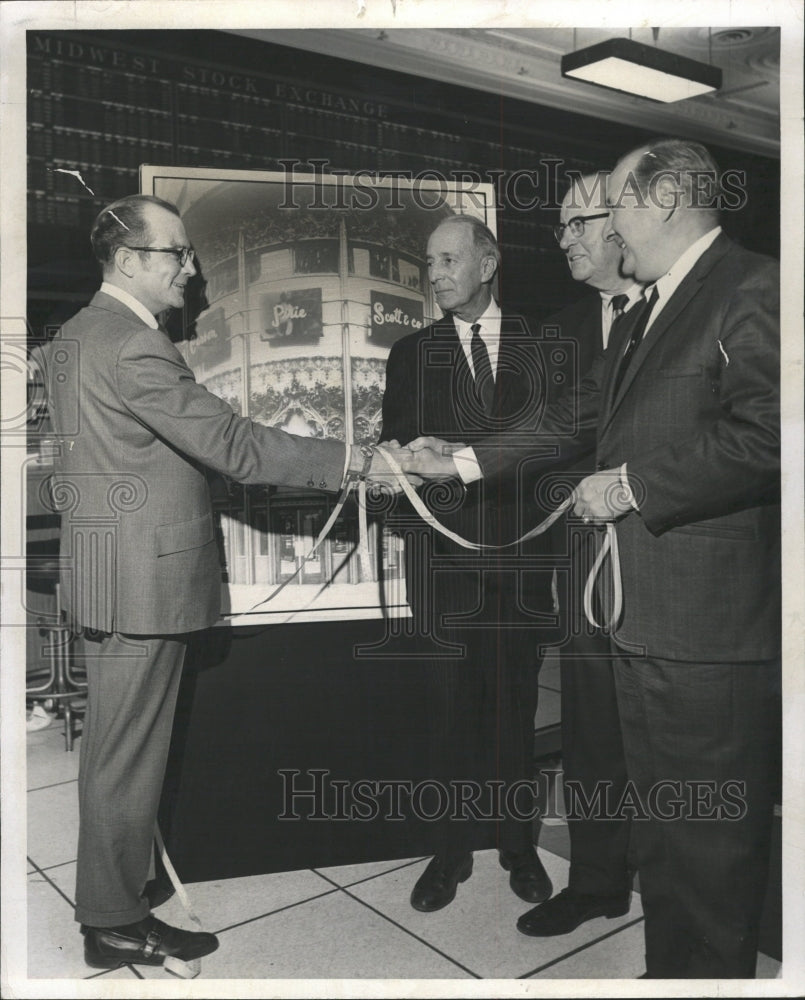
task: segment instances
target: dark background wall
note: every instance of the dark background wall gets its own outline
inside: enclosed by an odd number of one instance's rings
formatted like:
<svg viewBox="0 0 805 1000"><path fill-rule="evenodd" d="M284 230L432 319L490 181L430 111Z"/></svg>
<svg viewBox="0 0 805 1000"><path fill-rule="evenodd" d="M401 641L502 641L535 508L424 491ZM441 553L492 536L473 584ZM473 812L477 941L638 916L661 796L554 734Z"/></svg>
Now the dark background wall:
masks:
<svg viewBox="0 0 805 1000"><path fill-rule="evenodd" d="M93 218L106 202L139 189L138 168L141 163L281 171L281 160L297 160L299 172L314 170L311 160L327 161L321 170L410 172L415 176L431 170L451 178L456 171L470 171L483 180L495 180L501 201L498 224L504 259L502 293L507 306L540 319L580 294L551 236L566 168L589 170L611 166L620 153L647 138L650 133L562 110L558 110L215 31L181 30L174 31L32 32L28 34L28 102L29 321L36 336L85 304L99 281L87 240ZM779 240L779 162L713 146L721 166L747 171L748 198L744 210L726 214L725 228L751 248L777 256ZM72 176L53 172L55 168L79 170L95 198Z"/></svg>

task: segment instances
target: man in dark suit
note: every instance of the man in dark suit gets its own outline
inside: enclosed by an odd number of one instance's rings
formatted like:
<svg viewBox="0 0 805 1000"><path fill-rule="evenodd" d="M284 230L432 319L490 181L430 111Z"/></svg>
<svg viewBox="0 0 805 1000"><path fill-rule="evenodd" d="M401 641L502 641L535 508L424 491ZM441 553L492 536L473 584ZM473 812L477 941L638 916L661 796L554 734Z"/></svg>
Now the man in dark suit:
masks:
<svg viewBox="0 0 805 1000"><path fill-rule="evenodd" d="M510 555L471 553L425 526L416 516L406 531L407 592L418 634L429 638L432 661L432 684L428 699L432 721L434 769L454 793L462 781L483 788L483 815L489 815L489 781L501 781L505 790L533 778L533 733L538 694L539 641L553 622L549 566L532 574L528 595L523 594ZM387 363L381 440L405 442L431 432L457 443L478 443L500 428L535 431L544 400L544 372L536 344L520 316L503 315L491 291L499 267L499 251L492 232L477 219L457 215L438 225L427 246L428 276L444 318L394 344ZM504 477L465 489L457 477L443 488L423 492L423 500L446 526L469 540L498 545L516 540L522 530L516 477ZM436 854L412 890L411 905L421 911L438 910L453 901L458 885L472 874L472 847L484 844L483 829L469 818L470 808L460 817L437 824ZM533 845L534 796L525 795L496 827L500 864L510 872L510 886L521 899L534 903L548 897L552 887Z"/></svg>
<svg viewBox="0 0 805 1000"><path fill-rule="evenodd" d="M623 250L624 270L646 285L646 307L617 330L619 337L584 380L576 403L558 404L542 423L545 434L568 457L590 435L596 436L597 471L578 486L574 511L587 521L617 521L624 610L615 631L615 679L628 772L646 812L636 824L648 978L753 978L760 916L767 874L773 807L775 749L779 730L780 584L779 455L779 268L774 260L746 251L726 237L718 225L719 172L708 150L696 143L668 138L637 149L619 161L608 183L609 232ZM449 446L424 440L407 464L417 474L455 472ZM482 474L495 475L518 457L518 448L476 448Z"/></svg>
<svg viewBox="0 0 805 1000"><path fill-rule="evenodd" d="M68 618L76 629L86 629L88 696L79 767L79 834L75 917L83 926L86 963L95 968L113 968L123 963L162 965L167 956L190 961L216 949L216 937L169 927L151 914L146 888L178 686L189 633L212 626L219 616L221 573L205 465L244 483L271 483L336 491L347 475L375 472L380 460L336 441L301 439L237 416L227 404L197 384L183 358L155 318L158 313L183 306L186 284L196 271L185 228L174 205L141 194L119 200L100 212L90 237L104 282L90 304L65 325L44 354L50 412L60 445L53 490L54 506L61 512L61 586Z"/></svg>
<svg viewBox="0 0 805 1000"><path fill-rule="evenodd" d="M631 880L627 860L630 824L627 816L609 819L588 807L604 787L613 809L624 795L627 777L618 713L609 635L589 623L583 612L583 589L599 544L599 530L563 518L554 531L559 571L568 576L567 637L560 646L562 755L563 786L571 851L568 885L562 892L523 915L517 922L519 931L536 937L568 934L582 923L597 916L614 916L628 912ZM563 200L555 235L573 277L596 291L546 319L544 329L558 331L562 339L576 342L576 373L584 373L608 344L613 323L627 315L642 299L642 286L621 273L622 252L616 243L603 237L609 212L606 206L606 176L603 172L574 180ZM568 470L568 478L577 483L595 468L592 453Z"/></svg>

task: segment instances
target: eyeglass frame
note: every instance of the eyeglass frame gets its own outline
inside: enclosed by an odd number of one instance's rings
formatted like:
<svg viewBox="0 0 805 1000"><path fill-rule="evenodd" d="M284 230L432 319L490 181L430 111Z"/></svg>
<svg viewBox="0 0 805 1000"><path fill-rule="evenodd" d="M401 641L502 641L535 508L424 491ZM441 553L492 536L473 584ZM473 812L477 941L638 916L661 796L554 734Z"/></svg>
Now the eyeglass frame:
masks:
<svg viewBox="0 0 805 1000"><path fill-rule="evenodd" d="M128 250L147 252L160 252L173 254L176 258L180 267L184 267L188 261L193 262L195 258L195 250L191 247L154 247L132 246L125 245Z"/></svg>
<svg viewBox="0 0 805 1000"><path fill-rule="evenodd" d="M560 243L564 235L565 230L571 227L578 228L580 225L580 231L574 231L571 228L571 236L577 239L584 235L585 227L585 222L608 217L611 212L607 212L584 216L575 216L569 220L564 224L561 223L552 227L554 237L558 244Z"/></svg>

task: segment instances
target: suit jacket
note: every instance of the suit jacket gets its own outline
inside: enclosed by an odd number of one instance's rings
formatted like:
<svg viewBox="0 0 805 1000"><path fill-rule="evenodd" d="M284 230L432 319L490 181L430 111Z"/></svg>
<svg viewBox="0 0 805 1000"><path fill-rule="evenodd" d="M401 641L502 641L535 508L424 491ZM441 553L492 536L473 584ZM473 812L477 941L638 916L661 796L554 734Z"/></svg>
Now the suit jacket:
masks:
<svg viewBox="0 0 805 1000"><path fill-rule="evenodd" d="M238 481L338 489L343 479L346 446L335 441L298 438L237 416L227 404L198 384L183 358L164 332L147 327L129 308L114 298L98 291L89 305L68 322L44 353L51 417L61 445L54 478L53 503L61 514L62 602L74 624L108 632L143 634L178 634L211 626L220 614L221 571L205 465Z"/></svg>
<svg viewBox="0 0 805 1000"><path fill-rule="evenodd" d="M780 649L779 394L779 267L774 260L744 250L721 233L665 304L637 350L617 395L612 392L616 369L635 317L620 324L606 354L598 357L575 399L562 398L545 416L539 441L552 443L567 463L593 435L598 469L615 468L626 462L639 509L617 521L624 595L624 613L615 637L620 645L670 659L723 662L774 658ZM494 443L475 450L485 474L495 475L518 458Z"/></svg>
<svg viewBox="0 0 805 1000"><path fill-rule="evenodd" d="M562 392L567 388L575 389L580 386L583 375L590 370L599 354L603 353L602 312L602 302L600 293L596 292L582 298L552 315L542 323L543 331L555 330L561 341L571 341L575 346L575 365L571 378L570 386L561 385ZM589 473L595 470L594 450L590 447L587 453L577 460L572 467L572 471L580 473ZM551 403L562 394L554 390L550 397Z"/></svg>
<svg viewBox="0 0 805 1000"><path fill-rule="evenodd" d="M586 580L601 540L601 529L583 525L578 520L562 517L550 531L550 540L556 559L559 604L569 628L589 630L583 611L583 593ZM598 355L603 352L602 301L599 292L594 292L567 306L543 321L542 328L545 335L558 336L559 342L571 341L575 348L574 366L567 386L563 381L560 390L576 389ZM569 489L595 470L595 452L591 446L587 453L557 474L560 481L567 483ZM603 618L611 598L608 594L604 601L604 609L595 606L597 621ZM561 393L555 390L552 395L555 400Z"/></svg>
<svg viewBox="0 0 805 1000"><path fill-rule="evenodd" d="M491 416L483 413L474 396L474 379L451 318L443 319L394 343L387 361L381 440L397 439L402 445L421 435L433 435L448 441L475 445L502 431L530 439L537 429L545 404L547 369L537 342L521 317L502 316L501 339ZM528 501L529 485L514 469L501 476L482 480L465 487L457 482L432 484L421 487L420 496L440 521L467 539L498 545L513 541L545 515ZM436 556L454 556L477 565L479 558L494 563L496 555L469 552L414 519L415 529L428 536ZM533 573L529 581L528 608L550 609L550 572ZM409 598L415 601L423 589L420 561L414 552L413 564L409 557ZM450 602L451 579L445 576L441 592L437 576L434 597L441 607ZM514 591L515 574L507 574L505 586ZM509 549L503 557L515 556L516 549Z"/></svg>

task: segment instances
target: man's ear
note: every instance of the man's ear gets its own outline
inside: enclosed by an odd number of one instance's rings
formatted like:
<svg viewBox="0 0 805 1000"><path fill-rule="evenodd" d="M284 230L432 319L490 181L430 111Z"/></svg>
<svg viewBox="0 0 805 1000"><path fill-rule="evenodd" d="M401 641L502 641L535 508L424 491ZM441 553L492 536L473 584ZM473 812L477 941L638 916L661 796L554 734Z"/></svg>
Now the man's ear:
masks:
<svg viewBox="0 0 805 1000"><path fill-rule="evenodd" d="M493 255L485 255L481 261L481 267L482 281L485 283L490 281L494 278L497 268L497 262Z"/></svg>
<svg viewBox="0 0 805 1000"><path fill-rule="evenodd" d="M669 211L669 218L682 203L684 192L680 185L671 176L663 176L658 179L654 189L654 200L657 207Z"/></svg>
<svg viewBox="0 0 805 1000"><path fill-rule="evenodd" d="M114 269L120 272L130 279L134 274L137 262L135 259L136 251L131 250L127 247L121 246L116 249L113 257Z"/></svg>

